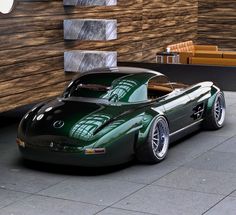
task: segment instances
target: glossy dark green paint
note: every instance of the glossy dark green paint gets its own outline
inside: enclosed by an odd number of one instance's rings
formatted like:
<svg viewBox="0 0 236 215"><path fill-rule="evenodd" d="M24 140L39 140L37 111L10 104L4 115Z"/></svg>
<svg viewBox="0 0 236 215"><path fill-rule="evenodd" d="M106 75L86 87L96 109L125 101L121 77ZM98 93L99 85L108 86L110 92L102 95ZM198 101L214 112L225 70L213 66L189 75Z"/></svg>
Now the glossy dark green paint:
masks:
<svg viewBox="0 0 236 215"><path fill-rule="evenodd" d="M148 100L147 84L149 80L155 77L164 75L156 72L143 70L136 72L135 68L128 72L124 69L120 68L118 71L92 72L90 74L75 78L64 92L62 97L56 99L45 104L40 104L28 113L22 120L19 126L18 133L18 138L25 142L26 148L19 147L23 157L28 159L54 163L67 164L86 166L106 166L118 164L128 161L134 156L136 148L145 143L147 139L152 122L157 116L161 115L165 116L169 124L171 136L173 140L181 136L179 130L196 122L201 121L210 109L215 95L220 90L210 82L203 82L187 88L176 90L155 100ZM106 91L93 92L82 89L79 95L83 95L84 98L69 95L74 91L76 86L81 83L86 84L101 84L111 88ZM99 155L86 155L84 151L88 148L105 148L107 153ZM193 109L200 104L205 109L199 118L195 118ZM63 121L64 125L60 128L55 128L54 123L58 121ZM115 101L112 100L114 94L118 95Z"/></svg>

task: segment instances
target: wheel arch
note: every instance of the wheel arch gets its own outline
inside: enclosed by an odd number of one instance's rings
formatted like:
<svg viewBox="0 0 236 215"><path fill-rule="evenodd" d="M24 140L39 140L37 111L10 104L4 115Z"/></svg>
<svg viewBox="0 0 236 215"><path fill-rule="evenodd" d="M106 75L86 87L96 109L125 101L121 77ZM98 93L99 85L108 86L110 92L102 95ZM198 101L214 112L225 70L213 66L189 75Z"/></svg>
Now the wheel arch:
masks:
<svg viewBox="0 0 236 215"><path fill-rule="evenodd" d="M168 118L167 117L164 113L164 112L158 109L156 110L157 109L153 110L152 108L145 112L144 119L144 121L143 126L136 135L137 137L135 139L134 146L134 150L136 150L140 145L144 144L148 137L151 127L153 123L157 118L161 116L165 118L167 122L169 127L170 127L170 123ZM147 122L145 122L145 118L147 118Z"/></svg>
<svg viewBox="0 0 236 215"><path fill-rule="evenodd" d="M218 86L212 85L210 93L211 93L211 95L207 102L205 114L206 116L209 112L210 110L211 112L212 107L214 104L215 99L218 93L220 92L224 93L217 87Z"/></svg>

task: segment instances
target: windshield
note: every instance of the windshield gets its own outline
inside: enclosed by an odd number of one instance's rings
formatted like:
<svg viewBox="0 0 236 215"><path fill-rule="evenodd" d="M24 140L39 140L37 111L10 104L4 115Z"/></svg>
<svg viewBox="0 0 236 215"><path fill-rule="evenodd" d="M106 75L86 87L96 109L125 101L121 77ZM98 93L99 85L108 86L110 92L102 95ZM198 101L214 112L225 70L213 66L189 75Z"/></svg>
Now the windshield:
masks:
<svg viewBox="0 0 236 215"><path fill-rule="evenodd" d="M70 84L63 96L67 98L70 97L80 97L101 99L106 100L112 102L139 102L147 100L147 85L142 81L143 77L141 77L147 74L137 74L111 73L103 73L99 74L90 74L83 76L77 80L70 86Z"/></svg>

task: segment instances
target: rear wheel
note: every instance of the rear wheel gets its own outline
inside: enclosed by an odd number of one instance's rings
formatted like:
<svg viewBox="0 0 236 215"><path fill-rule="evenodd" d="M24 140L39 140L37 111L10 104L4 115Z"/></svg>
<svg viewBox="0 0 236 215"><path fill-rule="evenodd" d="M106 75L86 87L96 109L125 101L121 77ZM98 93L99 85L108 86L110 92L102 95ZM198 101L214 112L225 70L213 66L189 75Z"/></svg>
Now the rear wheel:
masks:
<svg viewBox="0 0 236 215"><path fill-rule="evenodd" d="M138 149L136 154L138 159L142 162L153 164L157 163L161 161L166 157L169 145L169 130L168 123L165 118L166 117L160 116L159 116L153 122L149 133L147 142Z"/></svg>
<svg viewBox="0 0 236 215"><path fill-rule="evenodd" d="M206 129L208 129L215 130L220 128L223 127L225 121L226 109L224 94L221 92L219 92L216 96L214 102L210 111L206 117L205 124Z"/></svg>

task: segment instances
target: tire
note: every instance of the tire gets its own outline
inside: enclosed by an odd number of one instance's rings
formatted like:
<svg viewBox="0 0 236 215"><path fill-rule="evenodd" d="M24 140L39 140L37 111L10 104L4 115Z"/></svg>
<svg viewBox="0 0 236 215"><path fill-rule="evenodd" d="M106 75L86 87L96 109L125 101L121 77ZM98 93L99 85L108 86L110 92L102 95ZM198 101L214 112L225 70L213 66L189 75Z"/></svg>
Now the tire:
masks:
<svg viewBox="0 0 236 215"><path fill-rule="evenodd" d="M168 151L169 143L169 128L167 120L162 116L158 116L153 122L150 129L147 142L138 148L136 152L136 156L138 160L144 163L155 164L160 162L165 159L166 156Z"/></svg>
<svg viewBox="0 0 236 215"><path fill-rule="evenodd" d="M211 130L215 130L219 129L223 127L225 121L226 109L224 94L222 92L218 92L220 93L217 93L210 111L208 113L205 120L205 128Z"/></svg>

